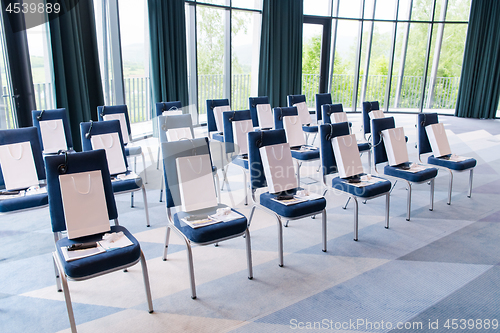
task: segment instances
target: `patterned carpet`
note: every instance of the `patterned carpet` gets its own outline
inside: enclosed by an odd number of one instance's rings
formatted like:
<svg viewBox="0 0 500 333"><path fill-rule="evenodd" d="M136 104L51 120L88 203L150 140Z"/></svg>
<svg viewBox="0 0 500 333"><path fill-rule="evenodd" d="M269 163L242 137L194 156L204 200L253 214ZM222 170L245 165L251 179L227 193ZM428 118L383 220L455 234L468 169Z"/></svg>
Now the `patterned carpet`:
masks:
<svg viewBox="0 0 500 333"><path fill-rule="evenodd" d="M447 170L441 170L436 178L434 211L429 211L429 185L414 185L411 222L406 221L406 188L399 181L391 194L390 229L384 229L384 198L375 199L359 206L359 242L353 242L353 204L342 210L347 197L331 191L327 194L328 232L328 253L321 252L321 220L308 218L292 222L284 231L284 267L278 267L276 223L272 216L258 210L250 228L255 279L247 280L245 239L239 238L223 242L217 246L194 247L193 252L198 299L191 300L185 245L172 233L168 262L161 259L166 226L165 204L159 202L160 172L156 170L157 142L152 138L139 142L147 152L148 196L151 228L145 226L143 196L135 195L136 208L130 208L129 195L116 196L120 224L128 228L139 240L147 260L155 313L148 314L140 265L86 281L69 283L78 332L279 332L302 331L369 332L462 332L492 331L499 329L500 311L500 180L500 120L478 120L441 116L440 121L444 123L453 153L477 158L472 198L467 198L468 172L455 174L451 206L446 204L449 177ZM47 208L0 216L0 332L69 332L69 324L63 294L57 292L51 255L54 245ZM223 190L223 202L237 208L248 217L251 207L243 205L243 176L237 167L229 167L230 190ZM395 114L396 126L404 126L411 160L416 161L416 115ZM304 185L313 191L321 192L317 163L309 163L301 168ZM360 114L348 114L354 133L361 138ZM204 127L197 130L200 137L203 133Z"/></svg>

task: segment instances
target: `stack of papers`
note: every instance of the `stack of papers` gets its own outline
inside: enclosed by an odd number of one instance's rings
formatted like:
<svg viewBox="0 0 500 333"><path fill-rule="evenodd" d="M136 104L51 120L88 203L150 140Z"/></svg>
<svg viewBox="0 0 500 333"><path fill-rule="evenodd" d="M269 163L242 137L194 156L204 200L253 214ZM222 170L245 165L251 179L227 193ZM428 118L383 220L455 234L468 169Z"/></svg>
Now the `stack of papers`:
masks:
<svg viewBox="0 0 500 333"><path fill-rule="evenodd" d="M97 242L97 247L79 250L70 251L69 252L67 247L63 247L61 248L64 258L67 262L87 257L106 252L106 250L101 246Z"/></svg>
<svg viewBox="0 0 500 333"><path fill-rule="evenodd" d="M460 162L470 159L469 157L465 157L454 154L452 154L449 158L450 161L456 162Z"/></svg>
<svg viewBox="0 0 500 333"><path fill-rule="evenodd" d="M117 233L107 233L103 235L103 239L97 242L97 247L72 251L68 251L68 247L61 247L62 252L64 257L67 262L95 255L101 253L118 249L133 245L133 243L122 231Z"/></svg>
<svg viewBox="0 0 500 333"><path fill-rule="evenodd" d="M409 172L416 173L427 169L430 167L428 167L414 163L412 163L410 167L410 169L401 169L401 170Z"/></svg>
<svg viewBox="0 0 500 333"><path fill-rule="evenodd" d="M139 178L139 176L133 172L129 172L131 173L126 174L128 173L119 174L115 177L117 178L112 179L112 181L124 180L135 179Z"/></svg>
<svg viewBox="0 0 500 333"><path fill-rule="evenodd" d="M244 216L240 214L233 211L231 211L227 214L222 214L204 215L191 215L181 219L181 220L192 228L198 228L218 223L231 221L237 219L243 218Z"/></svg>
<svg viewBox="0 0 500 333"><path fill-rule="evenodd" d="M25 190L9 191L0 191L0 200L4 200L9 199L23 197L25 196L38 194L47 193L47 188L45 187L36 186L32 186Z"/></svg>
<svg viewBox="0 0 500 333"><path fill-rule="evenodd" d="M358 183L349 183L352 185L358 187L363 187L385 181L385 179L380 178L372 176L365 175L360 177L360 182Z"/></svg>

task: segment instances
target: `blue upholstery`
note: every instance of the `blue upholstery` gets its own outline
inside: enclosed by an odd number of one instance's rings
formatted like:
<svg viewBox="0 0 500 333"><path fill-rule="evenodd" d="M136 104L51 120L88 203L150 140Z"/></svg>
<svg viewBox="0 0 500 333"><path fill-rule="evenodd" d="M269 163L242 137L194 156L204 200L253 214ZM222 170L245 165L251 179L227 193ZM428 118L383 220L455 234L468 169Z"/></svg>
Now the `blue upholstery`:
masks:
<svg viewBox="0 0 500 333"><path fill-rule="evenodd" d="M318 131L318 126L314 125L312 125L306 126L308 125L303 125L302 128L304 132L313 133L319 132Z"/></svg>
<svg viewBox="0 0 500 333"><path fill-rule="evenodd" d="M180 213L175 213L173 217L175 226L191 241L197 243L205 243L214 241L243 233L247 227L247 220L243 214L241 218L222 223L218 223L199 228L192 228L181 220L183 217L191 215L196 215L196 212L178 212ZM208 214L215 214L217 208L222 208L227 206L220 204L218 206L208 210L212 212Z"/></svg>
<svg viewBox="0 0 500 333"><path fill-rule="evenodd" d="M13 198L8 199L0 200L0 213L6 213L38 207L46 206L48 203L48 196L45 192L41 194L36 194Z"/></svg>
<svg viewBox="0 0 500 333"><path fill-rule="evenodd" d="M370 122L369 112L373 110L380 110L378 101L373 101L371 102L363 102L362 105L363 128L365 134L371 133Z"/></svg>
<svg viewBox="0 0 500 333"><path fill-rule="evenodd" d="M433 152L425 129L425 126L438 123L438 117L437 113L419 113L417 117L418 146L419 154L423 154Z"/></svg>
<svg viewBox="0 0 500 333"><path fill-rule="evenodd" d="M251 115L254 127L259 127L258 117L257 110L257 105L262 104L269 104L269 100L268 96L261 96L259 97L249 97L249 108Z"/></svg>
<svg viewBox="0 0 500 333"><path fill-rule="evenodd" d="M293 218L302 216L322 211L326 206L326 202L325 198L321 198L316 200L307 201L291 205L285 205L275 201L273 198L276 198L278 194L272 194L267 192L260 195L260 204L265 207L273 211L279 215L284 217Z"/></svg>
<svg viewBox="0 0 500 333"><path fill-rule="evenodd" d="M191 115L187 114L181 115L171 115L165 116L159 115L158 118L159 134L160 142L168 142L167 138L166 133L169 129L182 128L190 128L192 137L194 138L194 132L193 128Z"/></svg>
<svg viewBox="0 0 500 333"><path fill-rule="evenodd" d="M315 99L316 107L316 117L318 122L323 119L325 119L325 118L322 113L322 106L325 104L332 104L332 100L331 95L330 93L318 93L320 94L316 94L316 101Z"/></svg>
<svg viewBox="0 0 500 333"><path fill-rule="evenodd" d="M233 121L251 120L250 110L241 110L239 111L229 111L223 112L223 132L225 145L226 149L226 153L231 153L235 151L234 144L234 140L232 122Z"/></svg>
<svg viewBox="0 0 500 333"><path fill-rule="evenodd" d="M232 159L232 163L233 163L247 170L248 170L249 166L249 163L248 158L244 158L240 155L237 156L236 156Z"/></svg>
<svg viewBox="0 0 500 333"><path fill-rule="evenodd" d="M337 104L326 104L322 105L323 123L326 124L330 124L331 122L331 117L330 117L332 113L340 112L344 112L343 107L344 106L341 103ZM352 127L352 122L349 122L349 126Z"/></svg>
<svg viewBox="0 0 500 333"><path fill-rule="evenodd" d="M334 137L346 135L350 134L349 128L347 123L338 123L336 124L325 124L320 126L320 140L321 160L323 172L324 175L333 174L338 172L337 169L336 160L333 152L333 148L330 140Z"/></svg>
<svg viewBox="0 0 500 333"><path fill-rule="evenodd" d="M291 107L295 104L303 102L306 102L306 98L305 95L287 95L287 98L288 106Z"/></svg>
<svg viewBox="0 0 500 333"><path fill-rule="evenodd" d="M116 114L123 113L125 116L128 134L130 137L131 133L131 130L130 121L128 113L127 105L118 105L114 106L99 106L97 107L98 119L100 121L104 121L103 116L107 114Z"/></svg>
<svg viewBox="0 0 500 333"><path fill-rule="evenodd" d="M39 133L39 139L42 151L44 150L43 145L40 129L40 121L51 120L61 119L63 124L66 140L66 144L68 149L73 148L73 143L71 134L71 130L67 113L65 108L58 108L60 109L46 110L42 111L32 110L32 116L33 126L37 128ZM37 118L41 113L42 115L39 121Z"/></svg>
<svg viewBox="0 0 500 333"><path fill-rule="evenodd" d="M118 193L140 189L143 184L142 178L138 177L139 178L120 180L113 180L112 182L113 192ZM130 171L127 171L126 174L127 175L131 173Z"/></svg>
<svg viewBox="0 0 500 333"><path fill-rule="evenodd" d="M101 171L106 200L109 219L111 220L117 218L118 215L114 198L112 186L105 153L105 150L98 150L71 154L67 154L67 174L84 172L96 170ZM60 165L65 163L65 155L52 155L45 158L45 164L47 172L47 190L49 198L49 209L53 232L60 232L66 230L62 199L61 195L58 168Z"/></svg>
<svg viewBox="0 0 500 333"><path fill-rule="evenodd" d="M164 111L168 111L180 109L182 108L182 103L179 101L173 101L171 102L158 102L155 104L156 112L156 116L161 116L163 112Z"/></svg>
<svg viewBox="0 0 500 333"><path fill-rule="evenodd" d="M291 149L291 154L293 158L302 161L307 161L319 159L320 155L320 150L315 147L316 149L313 150L301 151Z"/></svg>
<svg viewBox="0 0 500 333"><path fill-rule="evenodd" d="M374 161L375 165L379 163L387 162L388 160L385 148L384 141L383 143L381 132L386 129L395 128L395 122L393 117L384 117L386 118L373 119L371 123L372 129L372 144L374 156Z"/></svg>
<svg viewBox="0 0 500 333"><path fill-rule="evenodd" d="M421 171L417 172L409 172L402 169L398 166L392 166L386 165L384 168L384 174L395 177L407 180L408 181L417 183L426 181L431 179L437 176L438 170L431 167ZM408 162L403 165L409 166L411 163Z"/></svg>
<svg viewBox="0 0 500 333"><path fill-rule="evenodd" d="M220 142L224 142L224 135L220 133L213 133L212 135L212 139Z"/></svg>
<svg viewBox="0 0 500 333"><path fill-rule="evenodd" d="M290 106L292 107L277 107L273 108L273 112L275 129L282 129L284 128L283 121L283 117L286 116L298 116L298 114L297 107Z"/></svg>
<svg viewBox="0 0 500 333"><path fill-rule="evenodd" d="M207 120L208 132L215 132L217 131L217 127L213 110L215 107L220 106L230 105L228 99L208 99L207 101L206 99L207 115Z"/></svg>
<svg viewBox="0 0 500 333"><path fill-rule="evenodd" d="M437 158L433 156L435 155L432 155L428 157L427 163L433 165L444 167L453 170L457 171L461 171L475 167L477 163L476 159L472 158L463 161L459 161L459 162L447 160L443 158Z"/></svg>
<svg viewBox="0 0 500 333"><path fill-rule="evenodd" d="M373 184L361 187L358 187L352 184L348 183L348 181L339 177L334 177L332 180L332 188L343 191L361 198L368 198L382 194L390 191L391 187L391 182L387 180Z"/></svg>
<svg viewBox="0 0 500 333"><path fill-rule="evenodd" d="M362 143L358 143L358 149L360 152L369 151L371 148L369 143L367 142L360 142Z"/></svg>
<svg viewBox="0 0 500 333"><path fill-rule="evenodd" d="M139 243L127 229L121 226L111 226L110 232L122 232L132 241L133 245L111 251L107 251L103 253L68 262L64 260L61 248L77 243L90 242L101 240L104 233L73 239L63 238L56 242L57 253L60 257L63 268L67 276L75 279L93 275L102 272L110 270L138 261L140 257L141 251Z"/></svg>

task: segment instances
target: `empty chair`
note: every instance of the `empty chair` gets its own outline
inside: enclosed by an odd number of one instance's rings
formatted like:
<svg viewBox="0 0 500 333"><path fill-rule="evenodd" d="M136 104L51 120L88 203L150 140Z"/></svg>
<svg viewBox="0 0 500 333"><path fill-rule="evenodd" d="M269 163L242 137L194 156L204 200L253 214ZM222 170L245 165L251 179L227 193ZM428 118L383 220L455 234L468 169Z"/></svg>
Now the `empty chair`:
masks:
<svg viewBox="0 0 500 333"><path fill-rule="evenodd" d="M473 158L466 158L450 159L450 155L446 155L442 157L437 157L434 155L429 155L426 163L449 170L450 175L447 204L451 205L451 200L453 181L453 171L458 172L469 171L469 188L468 197L470 198L472 193L473 171L477 161ZM426 126L438 123L438 117L437 113L419 113L417 120L417 132L418 138L417 138L419 158L420 162L422 154L432 153L432 149L427 132L425 128Z"/></svg>
<svg viewBox="0 0 500 333"><path fill-rule="evenodd" d="M308 142L310 133L314 133L314 136L311 144L313 145L315 141L318 131L318 126L316 125L307 124L303 124L302 128L303 130L306 134L306 142ZM306 99L305 95L288 95L287 97L288 107L292 107L296 104L304 102L305 104L306 100Z"/></svg>
<svg viewBox="0 0 500 333"><path fill-rule="evenodd" d="M177 141L162 143L162 154L163 158L166 195L166 206L168 221L165 242L165 247L163 260L167 260L167 252L169 243L170 231L172 229L179 235L186 245L192 298L196 299L196 293L194 267L192 253L192 244L203 245L216 244L223 241L245 235L247 256L248 276L249 279L253 279L251 252L250 234L246 217L222 204L212 207L187 212L182 210L182 199L180 191L179 177L176 160L180 158L193 156L210 155L207 137L198 139ZM234 212L242 217L225 222L217 223L197 228L193 228L182 220L190 216L207 216L215 214L218 209ZM184 192L184 195L199 197L199 193ZM176 213L171 212L175 207L179 208ZM201 168L193 171L201 174Z"/></svg>
<svg viewBox="0 0 500 333"><path fill-rule="evenodd" d="M0 146L10 145L28 142L31 147L32 154L36 175L31 175L33 179L33 185L39 184L40 189L29 185L25 188L17 188L13 191L6 190L6 180L1 168L2 166L0 162L0 197L0 213L11 213L31 209L44 207L48 205L48 196L45 190L44 184L46 176L38 132L35 127L27 127L15 129L0 130ZM23 157L24 153L24 149L14 152L14 149L7 148L12 157L17 160ZM24 174L19 176L24 178L29 176Z"/></svg>
<svg viewBox="0 0 500 333"><path fill-rule="evenodd" d="M268 96L261 96L259 97L249 97L249 109L251 114L253 125L253 127L260 127L258 117L257 109L257 105L262 104L270 104Z"/></svg>
<svg viewBox="0 0 500 333"><path fill-rule="evenodd" d="M98 106L97 110L98 116L99 121L103 121L106 115L114 115L123 114L125 119L126 130L122 124L121 132L125 146L125 156L134 156L134 172L136 172L136 159L138 155L141 155L143 163L144 175L144 180L147 184L147 174L145 158L143 151L141 146L133 146L128 144L131 140L131 128L127 105L118 105L114 106Z"/></svg>
<svg viewBox="0 0 500 333"><path fill-rule="evenodd" d="M57 291L63 291L72 332L76 332L76 326L68 284L68 280L81 281L113 272L122 270L141 262L149 314L153 312L153 308L146 261L144 255L138 242L126 228L118 224L118 215L114 198L106 157L104 149L86 152L47 156L45 160L46 164L50 215L52 229L54 236L56 249L53 253L53 258L56 271ZM122 232L132 244L128 246L114 249L71 261L66 261L63 253L65 248L76 244L101 241L105 232L93 233L84 233L87 235L71 239L63 237L62 233L70 229L67 225L64 210L60 176L65 175L71 176L79 173L97 171L101 174L108 220L114 220L115 225L110 227L109 232ZM112 295L104 295L100 291L95 293L95 297L112 297ZM128 292L125 288L118 292ZM71 228L76 227L71 223ZM109 286L110 290L115 286Z"/></svg>
<svg viewBox="0 0 500 333"><path fill-rule="evenodd" d="M315 102L316 106L316 115L318 126L323 119L323 123L325 123L325 122L322 111L322 106L325 104L332 104L332 100L331 95L330 93L317 93L316 96Z"/></svg>
<svg viewBox="0 0 500 333"><path fill-rule="evenodd" d="M61 120L64 131L65 141L61 145L66 146L66 150L73 150L73 144L70 126L68 117L67 112L65 108L58 108L60 109L46 110L39 111L37 110L32 110L32 116L33 126L38 129L40 143L43 152L45 150L42 135L41 127L40 123L44 121L52 121ZM53 125L55 128L58 124L49 124L49 126L45 127L50 129Z"/></svg>
<svg viewBox="0 0 500 333"><path fill-rule="evenodd" d="M138 191L142 191L146 218L146 224L148 228L150 225L146 192L141 176L132 174L128 167L127 160L125 156L125 150L120 129L120 124L118 120L109 120L111 121L91 122L86 122L80 123L82 146L83 151L87 151L94 150L92 143L92 136L116 133L118 134L119 144L122 149L122 155L125 165L126 171L120 175L116 174L112 174L113 179L112 183L113 191L116 194L131 193L131 207L134 207L134 199L133 192Z"/></svg>
<svg viewBox="0 0 500 333"><path fill-rule="evenodd" d="M327 246L326 242L327 234L327 227L326 200L322 197L315 200L308 200L291 205L285 205L274 200L282 193L275 194L265 191L258 191L267 187L267 183L262 160L260 153L260 148L262 147L285 143L287 142L284 128L266 131L255 131L248 134L250 173L251 195L253 204L249 219L250 224L256 208L259 208L271 214L276 218L278 229L278 242L279 264L282 267L284 263L283 254L283 225L282 220L296 220L315 215L322 214L322 251L327 252ZM301 188L296 188L286 192L288 194L294 194ZM257 191L262 192L257 199Z"/></svg>
<svg viewBox="0 0 500 333"><path fill-rule="evenodd" d="M436 168L428 168L415 172L411 172L407 170L411 164L409 161L400 165L394 166L387 165L384 167L383 174L390 177L403 180L407 183L407 215L406 220L410 221L411 206L412 184L430 183L430 206L429 210L433 211L434 195L434 181L438 171ZM385 117L387 118L372 119L371 123L372 137L372 142L374 161L374 169L378 174L377 164L388 162L384 141L382 137L382 131L388 129L395 128L394 117Z"/></svg>
<svg viewBox="0 0 500 333"><path fill-rule="evenodd" d="M386 199L385 216L385 228L389 228L389 209L391 182L385 179L373 178L364 174L357 174L362 181L361 183L351 183L349 180L338 177L334 177L330 187L327 183L326 178L329 175L335 175L338 171L337 161L332 144L332 139L340 136L349 135L350 130L346 122L334 124L325 124L320 126L320 143L322 168L322 175L323 183L327 190L332 189L343 192L353 199L355 204L354 213L354 240L358 241L358 199L367 200L376 198L385 195Z"/></svg>

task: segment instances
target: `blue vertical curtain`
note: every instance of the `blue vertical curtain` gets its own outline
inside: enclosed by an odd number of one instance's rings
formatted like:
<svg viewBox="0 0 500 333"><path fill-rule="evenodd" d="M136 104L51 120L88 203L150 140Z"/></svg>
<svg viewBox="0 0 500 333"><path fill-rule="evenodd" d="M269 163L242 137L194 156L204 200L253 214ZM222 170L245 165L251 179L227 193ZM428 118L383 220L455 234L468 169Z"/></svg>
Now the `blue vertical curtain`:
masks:
<svg viewBox="0 0 500 333"><path fill-rule="evenodd" d="M258 92L259 96L268 96L272 107L286 106L286 95L301 94L302 55L303 13L303 0L263 0L262 25L259 72L258 81Z"/></svg>
<svg viewBox="0 0 500 333"><path fill-rule="evenodd" d="M148 0L149 25L150 35L150 51L151 55L150 70L152 97L153 102L152 115L156 115L154 108L154 103L158 102L177 101L181 101L183 106L188 105L188 85L187 62L186 32L185 11L185 0Z"/></svg>
<svg viewBox="0 0 500 333"><path fill-rule="evenodd" d="M97 106L104 105L104 100L99 63L93 1L86 1L68 0L60 4L68 7L64 14L60 16L49 14L50 35L52 50L54 73L54 80L56 96L56 103L58 108L67 108L75 151L81 150L80 129L80 122L89 121L90 119L97 120Z"/></svg>
<svg viewBox="0 0 500 333"><path fill-rule="evenodd" d="M494 118L496 114L500 95L500 1L484 0L473 0L471 4L471 8L461 76L455 115L460 117L475 118Z"/></svg>

